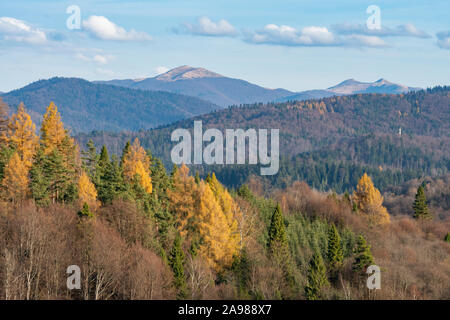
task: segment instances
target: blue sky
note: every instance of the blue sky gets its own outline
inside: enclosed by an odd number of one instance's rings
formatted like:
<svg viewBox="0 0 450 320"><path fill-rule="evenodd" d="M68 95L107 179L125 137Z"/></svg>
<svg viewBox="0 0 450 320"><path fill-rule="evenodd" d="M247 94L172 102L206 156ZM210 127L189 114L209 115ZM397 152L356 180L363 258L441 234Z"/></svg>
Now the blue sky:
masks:
<svg viewBox="0 0 450 320"><path fill-rule="evenodd" d="M135 1L113 0L76 1L46 0L0 1L0 91L8 91L38 80L55 76L80 77L90 80L148 77L181 65L203 67L226 76L243 79L270 88L282 87L294 91L329 87L351 77L361 81L374 81L381 78L411 86L425 87L450 84L450 2L446 0L420 1L415 0L377 1L353 0L334 1L268 0L179 0ZM371 4L380 7L381 29L371 30L365 24L370 15L365 11ZM67 29L66 22L70 15L65 10L72 5L79 6L81 15L80 30Z"/></svg>

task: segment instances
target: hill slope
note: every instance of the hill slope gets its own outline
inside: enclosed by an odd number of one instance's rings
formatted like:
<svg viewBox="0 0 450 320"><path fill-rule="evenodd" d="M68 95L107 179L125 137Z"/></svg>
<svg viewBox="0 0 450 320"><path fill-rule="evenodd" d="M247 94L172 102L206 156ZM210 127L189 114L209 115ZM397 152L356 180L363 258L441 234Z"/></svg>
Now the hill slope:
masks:
<svg viewBox="0 0 450 320"><path fill-rule="evenodd" d="M4 101L14 108L22 101L34 120L39 125L41 116L51 101L55 102L62 115L63 121L75 132L86 132L94 130L103 130L114 131L147 129L197 115L207 113L219 108L217 105L193 97L166 92L136 90L103 84L95 84L82 79L74 78L54 78L47 80L40 80L20 89L2 95Z"/></svg>
<svg viewBox="0 0 450 320"><path fill-rule="evenodd" d="M279 174L266 178L273 186L284 186L296 178L308 181L314 187L325 190L331 188L340 192L356 186L355 180L365 171L370 172L374 177L376 184L382 188L388 185L395 185L426 174L435 176L444 174L450 170L450 87L437 87L433 89L413 92L402 95L362 94L296 102L235 107L181 121L166 127L135 133L98 133L76 137L83 145L91 137L98 146L106 144L113 153L120 153L125 142L137 136L155 155L164 158L166 165L170 167L170 151L174 144L170 140L171 132L177 128L193 128L193 120L203 120L203 129L216 128L220 130L236 128L246 128L280 129L280 153L283 157ZM252 174L259 174L259 166L245 166L222 166L195 168L202 171L216 171L219 178L231 187L244 182ZM398 135L401 127L402 134Z"/></svg>

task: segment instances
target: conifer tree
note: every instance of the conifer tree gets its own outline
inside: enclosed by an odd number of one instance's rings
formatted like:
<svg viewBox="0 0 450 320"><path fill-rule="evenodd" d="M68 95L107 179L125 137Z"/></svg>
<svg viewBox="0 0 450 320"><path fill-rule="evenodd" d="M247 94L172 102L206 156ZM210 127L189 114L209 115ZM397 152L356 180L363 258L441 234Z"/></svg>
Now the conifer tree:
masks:
<svg viewBox="0 0 450 320"><path fill-rule="evenodd" d="M355 258L352 269L356 272L359 273L363 271L365 272L366 268L371 265L374 264L374 260L370 249L370 246L366 241L362 235L360 235L357 241L357 245L355 249Z"/></svg>
<svg viewBox="0 0 450 320"><path fill-rule="evenodd" d="M200 248L200 253L216 271L220 271L232 265L234 255L238 253L239 247L239 240L234 230L230 228L227 219L215 197L209 185L201 180L198 193L199 198L197 206L195 219L198 219L198 230L202 244Z"/></svg>
<svg viewBox="0 0 450 320"><path fill-rule="evenodd" d="M87 203L83 203L82 209L78 212L78 214L80 218L84 218L85 217L90 218L94 217L93 213L91 212L88 204Z"/></svg>
<svg viewBox="0 0 450 320"><path fill-rule="evenodd" d="M282 213L281 208L278 203L276 207L272 216L271 223L269 230L268 248L271 254L275 254L280 253L283 255L287 254L288 250L288 246L286 233L285 229L284 220Z"/></svg>
<svg viewBox="0 0 450 320"><path fill-rule="evenodd" d="M88 175L87 175L85 171L82 171L81 175L78 181L78 192L79 200L81 204L87 204L95 212L99 205L97 198L97 192L94 185L90 180Z"/></svg>
<svg viewBox="0 0 450 320"><path fill-rule="evenodd" d="M0 98L0 146L8 141L7 140L6 134L8 127L8 122L9 124L8 116L9 106L3 101L1 97Z"/></svg>
<svg viewBox="0 0 450 320"><path fill-rule="evenodd" d="M91 178L91 179L95 180L99 157L98 157L95 146L91 138L86 145L87 150L86 151L82 151L82 154L83 168L86 172Z"/></svg>
<svg viewBox="0 0 450 320"><path fill-rule="evenodd" d="M450 233L447 233L445 237L444 236L444 240L445 242L449 242L450 244Z"/></svg>
<svg viewBox="0 0 450 320"><path fill-rule="evenodd" d="M323 293L323 289L329 285L329 281L328 283L326 268L321 255L317 252L315 252L309 263L309 267L307 279L307 283L305 287L305 295L307 300L318 300L324 298Z"/></svg>
<svg viewBox="0 0 450 320"><path fill-rule="evenodd" d="M330 270L332 272L336 272L342 265L344 257L342 245L340 236L335 225L332 224L328 232L328 247L327 254Z"/></svg>
<svg viewBox="0 0 450 320"><path fill-rule="evenodd" d="M4 193L4 198L11 201L16 202L22 201L26 198L29 193L29 180L28 173L29 171L24 161L23 162L17 152L15 152L9 161L5 168L4 177L2 182L2 186Z"/></svg>
<svg viewBox="0 0 450 320"><path fill-rule="evenodd" d="M390 217L386 209L383 205L383 198L380 192L374 185L370 177L365 173L360 179L358 183L356 191L354 193L353 198L357 206L358 210L364 213L371 223L377 225L386 224L390 223Z"/></svg>
<svg viewBox="0 0 450 320"><path fill-rule="evenodd" d="M150 174L150 160L148 155L146 151L141 146L138 139L136 138L131 146L129 147L127 152L124 152L122 165L124 177L127 182L131 182L134 178L144 190L148 194L152 193L152 184ZM139 177L136 179L136 175Z"/></svg>
<svg viewBox="0 0 450 320"><path fill-rule="evenodd" d="M417 192L415 196L415 200L413 204L414 216L415 219L431 219L432 217L428 207L424 188L421 184L417 190Z"/></svg>
<svg viewBox="0 0 450 320"><path fill-rule="evenodd" d="M25 110L23 103L21 103L18 107L17 113L13 114L9 121L6 136L9 143L13 149L15 149L28 170L31 166L33 161L33 157L37 150L39 138L35 133L36 129L35 125L32 121L30 115Z"/></svg>
<svg viewBox="0 0 450 320"><path fill-rule="evenodd" d="M175 238L173 244L169 257L169 264L172 270L174 277L174 285L177 290L177 298L182 299L186 297L186 280L184 272L184 261L185 257L182 249L181 242L181 238L179 234Z"/></svg>
<svg viewBox="0 0 450 320"><path fill-rule="evenodd" d="M108 151L105 145L103 145L101 150L99 160L99 164L101 167L105 167L109 162L109 156Z"/></svg>
<svg viewBox="0 0 450 320"><path fill-rule="evenodd" d="M130 141L127 141L125 146L122 152L122 154L120 162L120 166L123 166L123 163L127 154L129 153L131 145Z"/></svg>
<svg viewBox="0 0 450 320"><path fill-rule="evenodd" d="M99 186L97 187L98 193L98 198L104 203L111 203L115 199L126 193L126 188L122 173L122 169L115 155L113 155L110 162L106 166L104 170L102 170L100 178Z"/></svg>
<svg viewBox="0 0 450 320"><path fill-rule="evenodd" d="M41 144L44 149L44 154L49 154L56 147L61 153L62 149L62 145L68 134L67 133L61 120L61 117L57 109L57 107L52 101L45 112L43 120L41 127Z"/></svg>

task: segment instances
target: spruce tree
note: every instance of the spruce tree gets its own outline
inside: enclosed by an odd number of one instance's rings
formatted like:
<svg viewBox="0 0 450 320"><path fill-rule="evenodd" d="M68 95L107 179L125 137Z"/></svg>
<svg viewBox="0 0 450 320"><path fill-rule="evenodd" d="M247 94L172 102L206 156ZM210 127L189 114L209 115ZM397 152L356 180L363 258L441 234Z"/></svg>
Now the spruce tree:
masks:
<svg viewBox="0 0 450 320"><path fill-rule="evenodd" d="M277 206L272 216L271 223L269 230L268 248L273 255L277 251L287 251L287 247L288 247L286 234L283 215L282 214L281 208L278 203Z"/></svg>
<svg viewBox="0 0 450 320"><path fill-rule="evenodd" d="M424 187L420 185L417 190L417 192L415 196L415 200L413 204L414 216L415 219L429 219L433 218L429 211L427 204L425 192Z"/></svg>
<svg viewBox="0 0 450 320"><path fill-rule="evenodd" d="M127 141L127 142L122 152L121 160L120 162L120 166L122 166L126 156L129 153L131 145L130 141Z"/></svg>
<svg viewBox="0 0 450 320"><path fill-rule="evenodd" d="M92 218L94 216L92 212L91 212L87 203L85 202L82 207L82 208L78 213L79 217L82 218L86 217L88 218Z"/></svg>
<svg viewBox="0 0 450 320"><path fill-rule="evenodd" d="M186 297L186 281L184 271L184 262L185 256L181 246L182 242L180 235L178 234L175 238L173 244L169 257L169 264L173 272L174 278L174 285L177 290L177 298L182 299Z"/></svg>
<svg viewBox="0 0 450 320"><path fill-rule="evenodd" d="M330 270L332 272L337 272L342 265L344 257L342 245L340 236L335 225L332 224L328 232L328 247L327 254Z"/></svg>
<svg viewBox="0 0 450 320"><path fill-rule="evenodd" d="M356 248L354 254L355 252L355 261L354 259L352 270L358 273L359 273L363 271L369 266L375 263L370 249L370 246L366 241L362 235L360 235L358 239Z"/></svg>
<svg viewBox="0 0 450 320"><path fill-rule="evenodd" d="M83 168L89 176L91 179L95 180L94 178L97 167L98 157L95 146L91 138L86 145L86 151L81 151L82 157L82 164Z"/></svg>
<svg viewBox="0 0 450 320"><path fill-rule="evenodd" d="M307 284L305 287L305 295L307 300L316 300L323 299L323 289L329 285L325 264L324 263L322 257L319 252L315 252L311 260L310 260L307 280Z"/></svg>

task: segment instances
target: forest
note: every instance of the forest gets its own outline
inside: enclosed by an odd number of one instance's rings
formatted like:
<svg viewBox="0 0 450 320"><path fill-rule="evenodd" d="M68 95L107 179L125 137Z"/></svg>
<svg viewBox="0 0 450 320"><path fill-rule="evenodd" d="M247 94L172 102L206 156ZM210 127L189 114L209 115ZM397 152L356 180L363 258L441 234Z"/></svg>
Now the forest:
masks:
<svg viewBox="0 0 450 320"><path fill-rule="evenodd" d="M153 155L154 149L145 149L137 136L123 143L121 153L113 152L106 146L97 147L92 139L80 146L65 127L56 104L50 103L43 116L39 132L23 104L9 117L5 103L0 104L0 297L7 300L52 299L102 300L107 299L285 299L450 299L450 219L434 210L444 196L439 193L439 188L448 188L448 180L436 178L409 180L408 185L386 187L390 197L387 205L372 172L361 170L357 178L348 179L340 192L320 190L300 181L289 181L282 187L273 186L268 192L262 180L249 176L245 183L232 189L225 186L213 171L202 174L183 165L166 169L163 160ZM66 286L67 266L76 265L81 268L81 288L70 290ZM381 289L367 289L367 267L377 265L381 270ZM417 159L412 158L405 166L416 171ZM406 148L402 153L408 155L417 151ZM362 155L361 163L371 161ZM443 130L432 126L428 131Z"/></svg>

